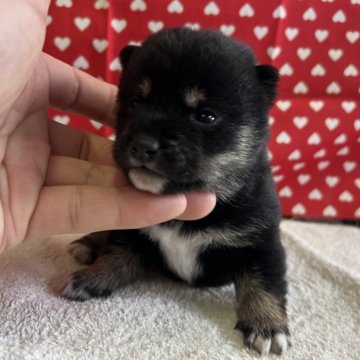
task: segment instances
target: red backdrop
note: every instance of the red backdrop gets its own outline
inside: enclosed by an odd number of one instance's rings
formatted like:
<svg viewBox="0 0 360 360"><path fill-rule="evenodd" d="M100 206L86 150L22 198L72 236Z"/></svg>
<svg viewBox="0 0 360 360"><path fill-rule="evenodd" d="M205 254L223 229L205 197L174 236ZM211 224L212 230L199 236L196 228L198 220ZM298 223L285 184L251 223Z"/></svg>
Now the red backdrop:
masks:
<svg viewBox="0 0 360 360"><path fill-rule="evenodd" d="M215 28L228 35L248 43L254 50L260 63L270 63L279 68L281 76L279 98L270 115L271 130L270 151L274 175L282 205L284 215L300 217L360 219L360 71L360 0L301 0L241 0L223 1L195 0L57 0L52 2L48 19L48 27L45 49L47 53L109 82L117 83L120 73L120 66L117 56L121 48L130 42L140 43L146 36L165 27L184 25L196 28ZM101 135L111 137L112 131L99 123L77 116L51 111L50 117L60 122Z"/></svg>

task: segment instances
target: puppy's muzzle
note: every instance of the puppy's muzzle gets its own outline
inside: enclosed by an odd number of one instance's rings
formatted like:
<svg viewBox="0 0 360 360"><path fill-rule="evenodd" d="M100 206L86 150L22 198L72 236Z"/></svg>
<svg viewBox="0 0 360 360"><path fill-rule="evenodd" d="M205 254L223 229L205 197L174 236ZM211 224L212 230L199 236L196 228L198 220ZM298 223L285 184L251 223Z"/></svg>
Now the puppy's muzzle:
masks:
<svg viewBox="0 0 360 360"><path fill-rule="evenodd" d="M131 156L143 164L145 164L150 161L154 160L160 149L160 143L154 138L150 137L146 135L138 135L131 140L130 146Z"/></svg>

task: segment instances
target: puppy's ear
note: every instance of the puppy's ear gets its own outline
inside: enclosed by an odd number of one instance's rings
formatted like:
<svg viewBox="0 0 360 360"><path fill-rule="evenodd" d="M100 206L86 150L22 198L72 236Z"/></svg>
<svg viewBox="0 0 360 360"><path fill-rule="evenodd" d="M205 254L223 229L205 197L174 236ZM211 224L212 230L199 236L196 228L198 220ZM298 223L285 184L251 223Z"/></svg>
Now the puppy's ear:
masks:
<svg viewBox="0 0 360 360"><path fill-rule="evenodd" d="M133 45L127 45L121 50L120 55L120 61L123 69L125 70L132 55L133 55L134 51L139 48L139 46Z"/></svg>
<svg viewBox="0 0 360 360"><path fill-rule="evenodd" d="M270 65L257 65L256 68L258 76L259 81L263 88L265 93L265 95L269 102L269 104L272 104L275 99L277 91L276 91L278 80L279 82L279 75L278 70L274 67Z"/></svg>

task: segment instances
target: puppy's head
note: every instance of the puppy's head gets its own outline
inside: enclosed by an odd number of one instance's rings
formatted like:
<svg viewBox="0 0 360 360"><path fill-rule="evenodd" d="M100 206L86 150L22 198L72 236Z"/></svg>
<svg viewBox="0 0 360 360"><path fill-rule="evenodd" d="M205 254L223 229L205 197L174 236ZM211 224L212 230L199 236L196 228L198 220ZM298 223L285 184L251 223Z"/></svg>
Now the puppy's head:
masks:
<svg viewBox="0 0 360 360"><path fill-rule="evenodd" d="M242 187L261 157L265 162L267 130L267 112L275 96L275 89L278 78L277 71L269 66L256 66L254 57L248 47L214 31L195 31L184 28L177 28L162 31L149 37L141 47L129 46L123 49L120 56L123 67L123 72L120 84L117 124L117 138L114 149L115 158L136 188L156 193L171 193L201 189L215 191L219 199L225 199Z"/></svg>

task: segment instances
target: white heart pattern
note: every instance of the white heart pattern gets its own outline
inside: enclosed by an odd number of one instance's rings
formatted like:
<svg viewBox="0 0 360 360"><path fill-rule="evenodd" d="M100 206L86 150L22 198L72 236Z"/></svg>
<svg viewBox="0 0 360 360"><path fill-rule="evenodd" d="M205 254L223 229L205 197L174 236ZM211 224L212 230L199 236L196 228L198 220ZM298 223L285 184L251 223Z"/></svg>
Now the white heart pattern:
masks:
<svg viewBox="0 0 360 360"><path fill-rule="evenodd" d="M111 23L111 27L118 33L120 33L125 29L127 25L127 21L124 19L112 19Z"/></svg>
<svg viewBox="0 0 360 360"><path fill-rule="evenodd" d="M77 28L81 31L83 31L88 28L91 23L91 19L87 17L76 17L74 20L74 22Z"/></svg>
<svg viewBox="0 0 360 360"><path fill-rule="evenodd" d="M69 37L55 37L54 39L54 43L57 48L61 51L65 51L69 46L71 43L71 41Z"/></svg>
<svg viewBox="0 0 360 360"><path fill-rule="evenodd" d="M146 2L145 4L144 0L133 0L131 4L130 5L130 9L135 12L135 11L139 11L143 12L146 11L147 7Z"/></svg>
<svg viewBox="0 0 360 360"><path fill-rule="evenodd" d="M178 0L174 0L168 5L167 9L169 13L175 13L179 14L183 12L184 11L184 7L182 3Z"/></svg>
<svg viewBox="0 0 360 360"><path fill-rule="evenodd" d="M212 15L216 16L219 15L220 11L219 6L214 2L212 1L206 5L204 9L204 14L207 15Z"/></svg>
<svg viewBox="0 0 360 360"><path fill-rule="evenodd" d="M84 56L80 56L73 62L73 66L79 69L86 70L89 68L89 63L87 59Z"/></svg>
<svg viewBox="0 0 360 360"><path fill-rule="evenodd" d="M253 17L255 13L253 8L252 7L249 3L246 3L240 8L239 13L240 17Z"/></svg>

